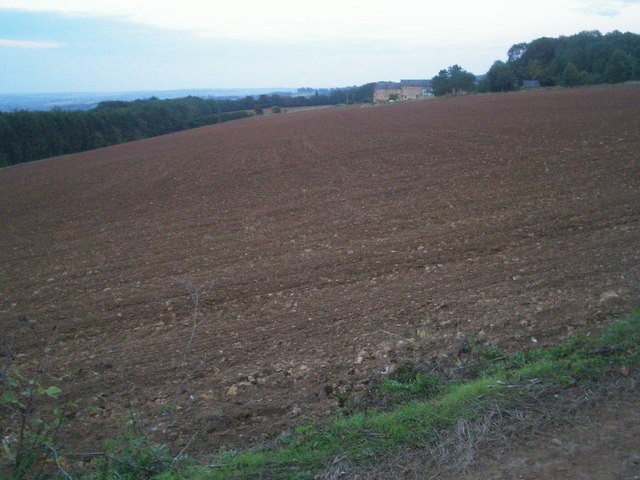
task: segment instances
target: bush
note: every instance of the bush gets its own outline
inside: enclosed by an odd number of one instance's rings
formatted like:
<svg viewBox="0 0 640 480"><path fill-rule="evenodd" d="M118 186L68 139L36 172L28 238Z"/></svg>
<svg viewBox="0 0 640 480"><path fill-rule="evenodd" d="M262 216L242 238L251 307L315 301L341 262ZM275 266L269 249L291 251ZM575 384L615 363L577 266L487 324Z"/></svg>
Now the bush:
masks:
<svg viewBox="0 0 640 480"><path fill-rule="evenodd" d="M0 384L3 390L0 396L0 432L2 432L0 455L0 475L7 479L42 478L53 473L56 469L61 473L65 473L63 467L64 459L55 445L55 436L67 417L67 410L73 407L73 403L69 403L63 408L57 407L54 402L62 391L46 373L47 358L50 350L50 343L45 346L37 357L28 363L17 365L14 361L16 356L15 345L20 330L27 327L30 322L26 317L19 317L11 331L3 341L5 364L0 372Z"/></svg>
<svg viewBox="0 0 640 480"><path fill-rule="evenodd" d="M414 365L405 363L389 378L385 379L382 383L381 387L381 391L390 397L393 402L399 402L418 399L424 400L432 398L443 391L446 385L444 378L438 372L424 372L416 369Z"/></svg>
<svg viewBox="0 0 640 480"><path fill-rule="evenodd" d="M149 479L158 474L169 471L173 466L176 460L169 453L169 449L166 445L150 443L142 433L138 417L133 411L130 415L129 424L125 426L122 436L107 441L104 445L104 452L96 461L90 478L94 479L115 478L123 480L137 480Z"/></svg>

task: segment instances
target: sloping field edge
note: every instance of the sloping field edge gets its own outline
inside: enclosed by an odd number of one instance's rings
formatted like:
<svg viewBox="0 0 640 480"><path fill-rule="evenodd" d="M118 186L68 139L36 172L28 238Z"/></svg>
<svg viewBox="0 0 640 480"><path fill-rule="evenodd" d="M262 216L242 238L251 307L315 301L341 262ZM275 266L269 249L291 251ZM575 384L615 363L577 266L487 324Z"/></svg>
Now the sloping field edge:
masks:
<svg viewBox="0 0 640 480"><path fill-rule="evenodd" d="M482 369L473 379L447 385L433 398L405 403L387 412L374 409L334 418L320 425L307 425L297 428L294 434L281 437L276 445L244 451L232 451L224 452L206 465L194 466L179 471L167 472L156 477L160 479L189 479L198 480L266 478L293 479L311 479L337 458L350 463L365 465L384 455L407 448L420 448L435 444L442 432L452 428L462 419L472 421L481 417L497 405L507 407L525 402L533 396L541 397L547 392L597 381L604 375L612 374L623 375L640 363L640 309L635 309L631 314L614 322L599 334L592 336L573 337L555 347L543 349L538 348L503 356Z"/></svg>

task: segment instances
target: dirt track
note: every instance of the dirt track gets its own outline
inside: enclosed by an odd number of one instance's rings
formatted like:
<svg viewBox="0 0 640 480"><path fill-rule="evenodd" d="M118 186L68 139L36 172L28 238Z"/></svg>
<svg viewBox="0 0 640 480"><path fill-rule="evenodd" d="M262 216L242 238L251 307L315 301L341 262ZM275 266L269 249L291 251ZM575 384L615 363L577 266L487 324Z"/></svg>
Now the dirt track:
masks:
<svg viewBox="0 0 640 480"><path fill-rule="evenodd" d="M597 330L610 315L640 304L640 87L628 86L457 98L381 107L348 107L249 119L21 166L0 171L0 319L5 333L17 314L29 315L41 333L58 324L52 370L69 374L62 388L81 405L76 425L106 435L134 397L146 413L145 426L161 431L179 379L182 351L190 335L193 306L184 287L175 280L214 285L203 297L196 334L188 357L190 369L206 356L206 363L188 384L178 416L178 444L195 424L205 432L193 447L202 451L270 437L305 416L324 415L337 409L330 391L362 391L364 383L410 350L427 316L430 349L423 361L455 355L461 331L508 349L553 343L571 333ZM21 347L35 350L34 338L26 336Z"/></svg>

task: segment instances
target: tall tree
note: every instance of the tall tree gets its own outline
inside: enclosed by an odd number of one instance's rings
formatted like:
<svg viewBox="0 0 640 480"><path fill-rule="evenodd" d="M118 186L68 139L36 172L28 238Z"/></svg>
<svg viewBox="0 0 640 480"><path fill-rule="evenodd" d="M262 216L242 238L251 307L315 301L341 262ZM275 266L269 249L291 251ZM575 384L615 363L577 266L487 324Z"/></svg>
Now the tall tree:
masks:
<svg viewBox="0 0 640 480"><path fill-rule="evenodd" d="M432 88L434 95L439 96L448 94L452 94L470 92L474 90L476 77L472 73L468 72L458 65L456 64L445 70L441 70L438 75L432 78Z"/></svg>
<svg viewBox="0 0 640 480"><path fill-rule="evenodd" d="M510 91L515 88L516 78L514 73L510 65L501 61L495 61L487 74L486 81L488 82L489 90L493 92L499 92Z"/></svg>
<svg viewBox="0 0 640 480"><path fill-rule="evenodd" d="M580 73L576 66L573 62L568 62L566 65L560 78L560 84L563 86L571 87L579 85L582 83Z"/></svg>
<svg viewBox="0 0 640 480"><path fill-rule="evenodd" d="M616 49L611 56L604 71L604 77L607 82L612 83L619 83L631 80L637 77L639 72L638 61L629 54L621 49Z"/></svg>

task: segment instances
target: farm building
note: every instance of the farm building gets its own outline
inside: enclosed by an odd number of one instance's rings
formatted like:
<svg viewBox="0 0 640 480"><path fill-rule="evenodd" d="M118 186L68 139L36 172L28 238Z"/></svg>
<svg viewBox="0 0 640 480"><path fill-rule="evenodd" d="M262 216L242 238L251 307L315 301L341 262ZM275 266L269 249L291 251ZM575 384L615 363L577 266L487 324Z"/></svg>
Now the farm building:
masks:
<svg viewBox="0 0 640 480"><path fill-rule="evenodd" d="M431 88L431 80L401 80L400 83L402 94L402 99L407 100L418 99L430 96Z"/></svg>
<svg viewBox="0 0 640 480"><path fill-rule="evenodd" d="M385 102L395 100L414 100L430 96L431 84L431 80L402 80L399 82L379 82L375 85L374 94L374 103Z"/></svg>
<svg viewBox="0 0 640 480"><path fill-rule="evenodd" d="M386 81L388 82L377 82L374 89L374 103L385 102L395 99L401 98L401 94L400 83Z"/></svg>
<svg viewBox="0 0 640 480"><path fill-rule="evenodd" d="M541 88L541 84L539 80L525 80L523 83L522 88L525 89L537 89Z"/></svg>

